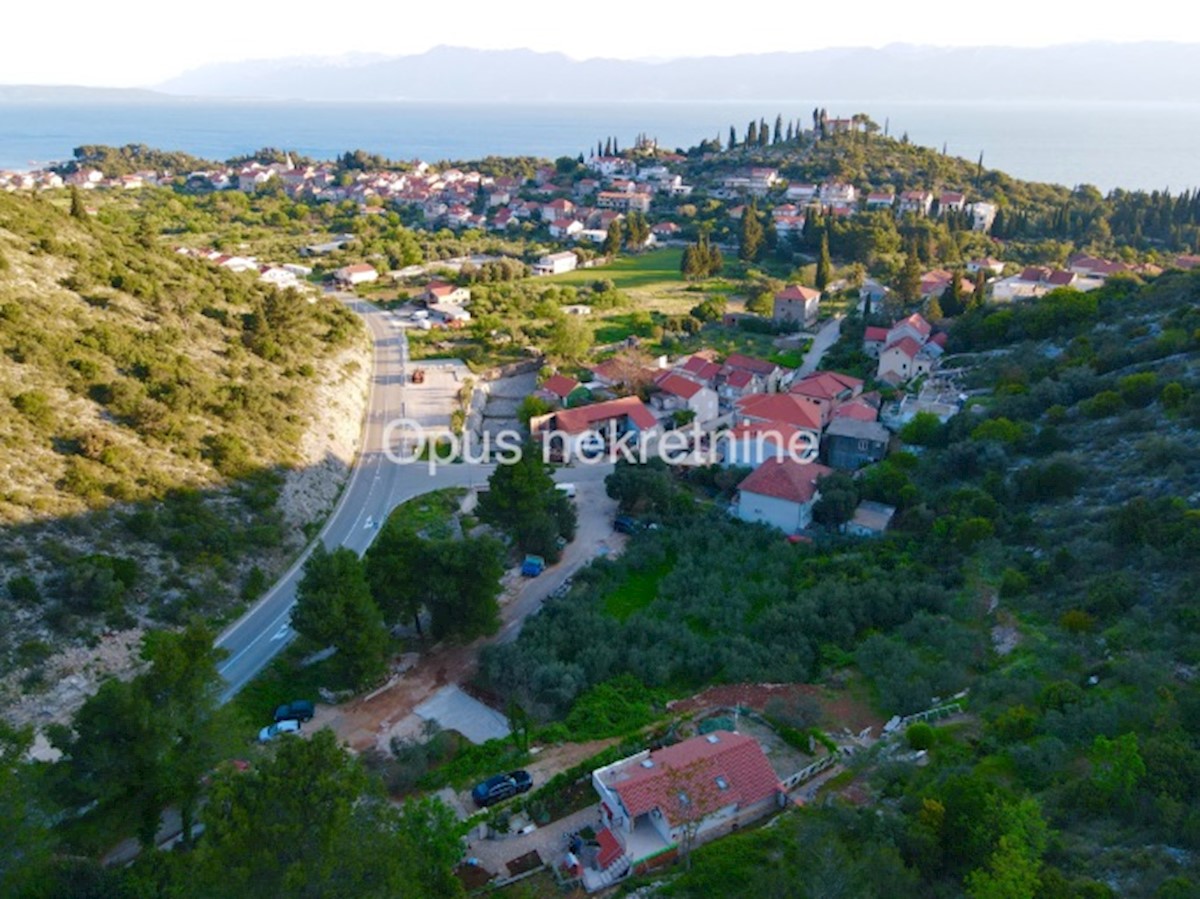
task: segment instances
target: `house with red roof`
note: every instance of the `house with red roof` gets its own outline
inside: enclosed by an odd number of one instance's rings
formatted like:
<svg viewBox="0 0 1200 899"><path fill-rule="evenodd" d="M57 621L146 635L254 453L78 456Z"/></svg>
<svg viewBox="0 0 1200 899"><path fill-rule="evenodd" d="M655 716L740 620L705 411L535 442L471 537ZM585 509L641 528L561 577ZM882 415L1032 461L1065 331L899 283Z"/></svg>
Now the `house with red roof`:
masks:
<svg viewBox="0 0 1200 899"><path fill-rule="evenodd" d="M463 304L470 302L470 289L439 280L432 280L426 286L419 298L428 305L440 303Z"/></svg>
<svg viewBox="0 0 1200 899"><path fill-rule="evenodd" d="M945 336L933 335L932 326L919 313L915 313L896 323L888 331L885 343L880 352L876 378L894 385L903 383L933 370L944 351Z"/></svg>
<svg viewBox="0 0 1200 899"><path fill-rule="evenodd" d="M565 406L569 405L568 401L571 395L581 388L580 382L574 379L561 374L555 374L542 383L536 392L537 395L559 406Z"/></svg>
<svg viewBox="0 0 1200 899"><path fill-rule="evenodd" d="M677 366L675 370L682 375L710 387L716 387L718 375L721 373L722 365L701 354L694 354L686 359L682 364Z"/></svg>
<svg viewBox="0 0 1200 899"><path fill-rule="evenodd" d="M552 450L568 459L584 454L593 454L612 448L616 441L633 432L629 442L636 446L644 439L660 432L658 420L651 410L636 395L562 410L549 417L537 428L537 436L550 441Z"/></svg>
<svg viewBox="0 0 1200 899"><path fill-rule="evenodd" d="M352 286L364 283L372 282L378 279L378 273L373 265L361 263L346 266L336 270L333 274L334 281L342 284Z"/></svg>
<svg viewBox="0 0 1200 899"><path fill-rule="evenodd" d="M778 389L780 379L785 371L775 363L735 352L725 359L722 368L722 377L727 378L731 373L741 370L750 372L758 376L762 380L764 391L772 392Z"/></svg>
<svg viewBox="0 0 1200 899"><path fill-rule="evenodd" d="M812 510L820 496L818 481L833 470L816 462L805 462L787 456L767 459L739 484L736 502L736 515L744 521L766 523L790 535L807 529L812 524Z"/></svg>
<svg viewBox="0 0 1200 899"><path fill-rule="evenodd" d="M703 426L715 420L718 416L718 396L716 391L697 381L668 370L657 377L655 381L656 392L650 398L651 404L654 408L663 412L676 412L689 411L693 413L695 422Z"/></svg>
<svg viewBox="0 0 1200 899"><path fill-rule="evenodd" d="M775 295L772 318L775 322L806 326L813 324L817 318L821 296L820 291L797 284L791 284Z"/></svg>
<svg viewBox="0 0 1200 899"><path fill-rule="evenodd" d="M717 453L722 465L756 468L768 459L786 457L805 458L816 455L818 446L811 430L798 428L783 421L760 422L744 421L721 433L716 440Z"/></svg>
<svg viewBox="0 0 1200 899"><path fill-rule="evenodd" d="M720 397L728 402L733 402L742 397L758 393L763 393L766 388L766 384L762 376L747 369L733 369L724 375L718 388L718 393Z"/></svg>
<svg viewBox="0 0 1200 899"><path fill-rule="evenodd" d="M596 837L600 847L595 870L584 872L585 887L592 890L603 888L625 873L645 870L653 858L670 852L690 837L698 844L729 833L784 806L786 799L785 789L757 741L748 735L719 730L658 749L643 751L593 771L592 784L599 797L603 827Z"/></svg>
<svg viewBox="0 0 1200 899"><path fill-rule="evenodd" d="M867 326L864 331L863 346L863 350L865 354L873 358L877 358L887 342L888 329L880 326Z"/></svg>
<svg viewBox="0 0 1200 899"><path fill-rule="evenodd" d="M781 393L769 394L768 393L746 395L735 402L735 423L751 422L760 423L783 421L794 427L811 432L814 437L819 437L822 425L819 410L802 398L791 394Z"/></svg>
<svg viewBox="0 0 1200 899"><path fill-rule="evenodd" d="M818 410L822 427L827 426L832 419L834 411L842 404L855 398L862 392L863 382L851 376L832 371L816 371L792 384L788 393L800 397Z"/></svg>
<svg viewBox="0 0 1200 899"><path fill-rule="evenodd" d="M908 213L924 216L929 215L933 201L933 196L931 192L923 190L908 190L900 194L899 211L901 215Z"/></svg>

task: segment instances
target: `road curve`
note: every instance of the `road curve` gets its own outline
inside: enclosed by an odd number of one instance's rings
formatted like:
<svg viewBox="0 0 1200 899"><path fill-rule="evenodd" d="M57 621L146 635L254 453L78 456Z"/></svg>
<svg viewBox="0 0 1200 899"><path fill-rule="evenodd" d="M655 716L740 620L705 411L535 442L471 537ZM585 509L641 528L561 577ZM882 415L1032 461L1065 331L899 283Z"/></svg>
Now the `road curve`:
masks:
<svg viewBox="0 0 1200 899"><path fill-rule="evenodd" d="M423 493L449 486L471 486L485 482L492 466L476 464L440 465L434 473L424 464L400 465L388 458L384 444L388 422L408 416L431 428L445 429L449 416L422 422L420 413L407 407L406 388L405 375L407 348L403 331L394 327L391 314L351 297L341 298L361 316L371 331L374 347L371 383L360 452L339 500L317 537L327 548L346 546L361 554L369 546L378 526L396 505ZM288 625L303 567L315 540L256 604L219 636L215 643L229 652L219 669L226 683L221 699L226 702L250 680L295 636Z"/></svg>

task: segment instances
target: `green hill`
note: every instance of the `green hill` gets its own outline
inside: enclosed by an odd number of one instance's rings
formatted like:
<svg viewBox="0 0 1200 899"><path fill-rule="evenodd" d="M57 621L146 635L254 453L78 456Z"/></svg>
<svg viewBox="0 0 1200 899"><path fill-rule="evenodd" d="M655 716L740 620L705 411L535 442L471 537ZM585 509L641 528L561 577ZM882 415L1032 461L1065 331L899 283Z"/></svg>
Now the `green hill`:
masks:
<svg viewBox="0 0 1200 899"><path fill-rule="evenodd" d="M180 618L193 611L219 615L239 594L254 595L299 537L278 501L287 474L310 461L300 449L327 392L352 379L365 357L365 339L352 313L331 299L314 302L173 252L131 215L73 217L45 197L0 196L0 547L0 633L0 652L9 666L39 660L60 635Z"/></svg>

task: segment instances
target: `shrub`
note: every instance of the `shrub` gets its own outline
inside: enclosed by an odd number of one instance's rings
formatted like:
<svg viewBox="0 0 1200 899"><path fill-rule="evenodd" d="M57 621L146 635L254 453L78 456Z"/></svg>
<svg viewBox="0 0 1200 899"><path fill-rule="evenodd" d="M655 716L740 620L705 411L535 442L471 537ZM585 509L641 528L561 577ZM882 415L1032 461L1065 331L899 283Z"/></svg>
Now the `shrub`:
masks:
<svg viewBox="0 0 1200 899"><path fill-rule="evenodd" d="M932 748L936 741L936 732L932 726L924 722L918 722L909 726L906 731L906 739L910 748L920 751Z"/></svg>
<svg viewBox="0 0 1200 899"><path fill-rule="evenodd" d="M1125 404L1120 394L1115 391L1107 390L1098 393L1081 404L1084 414L1093 419L1098 419L1113 416L1123 411Z"/></svg>

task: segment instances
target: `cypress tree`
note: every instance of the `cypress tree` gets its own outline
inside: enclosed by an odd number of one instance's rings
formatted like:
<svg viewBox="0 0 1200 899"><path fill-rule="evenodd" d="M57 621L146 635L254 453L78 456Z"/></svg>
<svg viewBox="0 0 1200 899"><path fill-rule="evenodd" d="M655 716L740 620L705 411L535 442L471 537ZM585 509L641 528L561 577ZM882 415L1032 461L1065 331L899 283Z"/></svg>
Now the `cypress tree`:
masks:
<svg viewBox="0 0 1200 899"><path fill-rule="evenodd" d="M745 141L746 146L752 146L758 143L757 122L751 121L748 126Z"/></svg>
<svg viewBox="0 0 1200 899"><path fill-rule="evenodd" d="M764 237L763 227L759 220L755 203L752 201L744 210L742 217L739 245L739 259L746 262L752 262L757 259L761 250Z"/></svg>
<svg viewBox="0 0 1200 899"><path fill-rule="evenodd" d="M80 220L87 220L87 211L80 192L77 187L72 186L70 192L70 216Z"/></svg>
<svg viewBox="0 0 1200 899"><path fill-rule="evenodd" d="M818 290L824 290L831 279L832 268L829 250L828 235L828 229L822 235L815 277L815 285Z"/></svg>
<svg viewBox="0 0 1200 899"><path fill-rule="evenodd" d="M607 138L605 143L603 156L611 156L613 153L612 141L611 138Z"/></svg>
<svg viewBox="0 0 1200 899"><path fill-rule="evenodd" d="M737 145L737 136L735 126L731 125L729 131L728 150L733 150Z"/></svg>
<svg viewBox="0 0 1200 899"><path fill-rule="evenodd" d="M783 123L781 114L777 114L774 126L773 139L773 143L779 144L783 139Z"/></svg>

